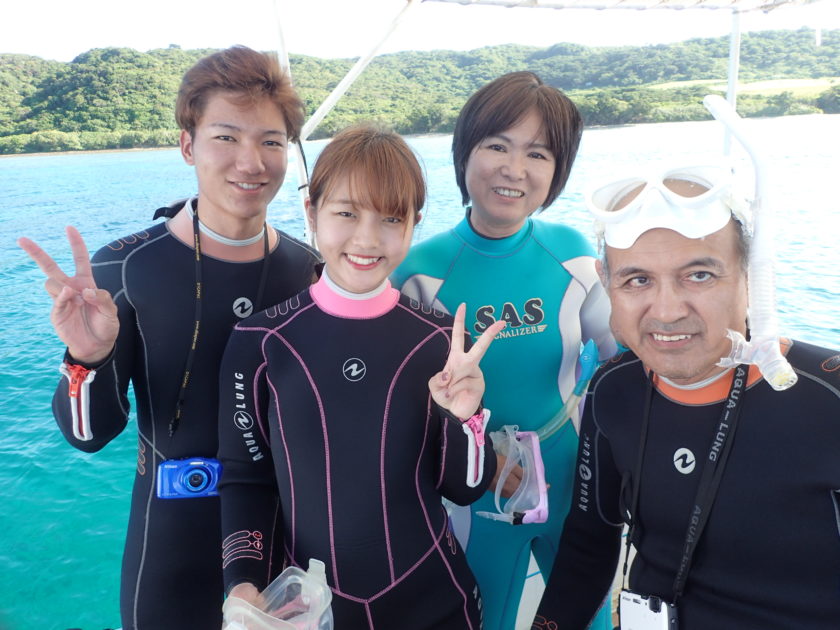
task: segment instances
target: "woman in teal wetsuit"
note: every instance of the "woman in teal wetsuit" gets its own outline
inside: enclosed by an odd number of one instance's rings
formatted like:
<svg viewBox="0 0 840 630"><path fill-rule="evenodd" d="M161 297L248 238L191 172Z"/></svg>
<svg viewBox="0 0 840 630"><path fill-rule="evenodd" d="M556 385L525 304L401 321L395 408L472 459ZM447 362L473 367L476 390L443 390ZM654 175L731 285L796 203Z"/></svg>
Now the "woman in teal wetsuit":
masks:
<svg viewBox="0 0 840 630"><path fill-rule="evenodd" d="M497 430L504 425L518 425L521 430L538 430L558 412L574 388L581 343L594 338L602 361L617 350L608 326L609 304L594 268L594 249L580 233L566 226L534 220L531 215L550 205L563 190L576 155L583 126L578 110L562 92L545 84L530 71L506 74L483 87L470 98L459 115L453 138L453 161L467 216L454 228L414 246L392 280L405 294L450 313L462 301L467 303L467 329L476 337L496 320L508 322L483 359L487 407L494 409L488 430ZM495 511L493 488L469 508L455 508L452 521L484 597L484 630L513 630L532 552L545 577L550 572L569 505L578 440L571 422L541 443L549 491L550 514L547 523L516 526L475 516L478 511ZM607 605L590 627L600 629L612 628Z"/></svg>

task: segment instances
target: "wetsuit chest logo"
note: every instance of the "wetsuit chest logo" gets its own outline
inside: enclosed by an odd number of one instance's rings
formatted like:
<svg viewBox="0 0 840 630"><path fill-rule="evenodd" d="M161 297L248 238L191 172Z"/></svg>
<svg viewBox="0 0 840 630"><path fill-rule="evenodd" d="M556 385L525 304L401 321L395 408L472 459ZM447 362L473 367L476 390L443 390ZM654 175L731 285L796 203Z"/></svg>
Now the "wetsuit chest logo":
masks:
<svg viewBox="0 0 840 630"><path fill-rule="evenodd" d="M366 365L361 359L355 358L350 358L344 362L342 369L344 376L348 381L355 382L359 381L364 378L366 371Z"/></svg>
<svg viewBox="0 0 840 630"><path fill-rule="evenodd" d="M501 320L507 322L507 328L498 335L496 339L541 333L546 330L547 325L542 323L546 317L543 308L544 301L540 298L530 298L520 309L510 302L506 302L499 311L492 305L481 306L475 313L475 322L473 326L474 332L479 335L496 321Z"/></svg>
<svg viewBox="0 0 840 630"><path fill-rule="evenodd" d="M254 307L250 299L246 297L240 297L234 300L232 307L234 314L241 319L243 319L249 316L253 313Z"/></svg>
<svg viewBox="0 0 840 630"><path fill-rule="evenodd" d="M687 475L693 471L696 465L696 458L691 450L684 448L679 448L674 454L673 460L676 470L681 473Z"/></svg>
<svg viewBox="0 0 840 630"><path fill-rule="evenodd" d="M234 423L240 430L245 431L250 430L254 426L253 418L247 412L243 411L237 411L234 415Z"/></svg>

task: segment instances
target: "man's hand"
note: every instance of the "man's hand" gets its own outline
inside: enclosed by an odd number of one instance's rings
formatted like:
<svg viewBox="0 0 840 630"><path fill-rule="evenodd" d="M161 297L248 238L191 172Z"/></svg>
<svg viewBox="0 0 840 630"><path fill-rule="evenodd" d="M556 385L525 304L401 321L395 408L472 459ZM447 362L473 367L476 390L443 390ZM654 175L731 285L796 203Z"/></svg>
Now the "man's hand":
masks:
<svg viewBox="0 0 840 630"><path fill-rule="evenodd" d="M47 277L45 288L53 300L51 322L60 339L65 343L72 358L80 363L93 364L103 361L110 353L115 343L119 330L117 308L111 296L106 290L98 289L94 281L88 251L80 234L75 228L68 226L66 231L73 255L76 271L74 277L67 276L50 256L33 241L24 237L18 238L18 244L37 264Z"/></svg>

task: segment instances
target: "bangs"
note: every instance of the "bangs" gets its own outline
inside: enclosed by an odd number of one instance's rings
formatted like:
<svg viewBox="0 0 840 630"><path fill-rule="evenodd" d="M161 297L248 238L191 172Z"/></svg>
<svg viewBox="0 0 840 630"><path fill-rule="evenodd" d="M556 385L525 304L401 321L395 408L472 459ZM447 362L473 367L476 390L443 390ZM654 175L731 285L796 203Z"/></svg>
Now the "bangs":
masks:
<svg viewBox="0 0 840 630"><path fill-rule="evenodd" d="M234 46L201 59L185 73L177 94L175 117L179 127L192 135L200 120L209 99L216 94L221 93L238 105L246 107L267 99L275 105L284 117L290 142L297 140L304 120L303 103L291 83L290 77L279 65L276 55L258 52L243 46Z"/></svg>
<svg viewBox="0 0 840 630"><path fill-rule="evenodd" d="M546 84L534 73L527 71L508 73L485 85L470 97L458 116L453 134L452 151L457 184L462 194L462 202L466 205L470 202L466 182L466 165L473 151L486 137L494 136L519 123L531 111L536 111L541 119L541 131L547 147L555 157L555 168L547 196L541 205L542 209L549 206L562 191L570 174L582 134L583 124L580 114L573 102L559 90Z"/></svg>
<svg viewBox="0 0 840 630"><path fill-rule="evenodd" d="M422 170L416 156L401 137L394 133L367 126L349 128L336 136L324 149L316 162L310 186L310 200L316 207L321 199L327 197L343 176L348 178L348 184L352 197L360 202L368 204L381 214L406 220L411 217L416 218L425 203L426 190Z"/></svg>
<svg viewBox="0 0 840 630"><path fill-rule="evenodd" d="M377 160L364 160L362 164L356 164L347 172L350 191L353 198L373 208L383 215L396 217L402 220L406 220L416 215L421 209L425 199L425 188L422 182L422 177L416 178L411 170L398 168L391 160L381 163Z"/></svg>

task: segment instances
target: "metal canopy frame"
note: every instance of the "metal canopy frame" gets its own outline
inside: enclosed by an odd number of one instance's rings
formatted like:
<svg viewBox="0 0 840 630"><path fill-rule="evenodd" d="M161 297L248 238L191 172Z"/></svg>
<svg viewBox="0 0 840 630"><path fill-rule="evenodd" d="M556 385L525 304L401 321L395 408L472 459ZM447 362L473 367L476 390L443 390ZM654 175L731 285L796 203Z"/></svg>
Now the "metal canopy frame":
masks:
<svg viewBox="0 0 840 630"><path fill-rule="evenodd" d="M425 1L467 5L485 5L492 6L561 9L593 9L597 10L620 9L646 10L653 9L674 9L678 10L689 9L733 10L738 12L759 11L766 12L787 5L805 5L818 0L599 0L437 0L425 0Z"/></svg>

